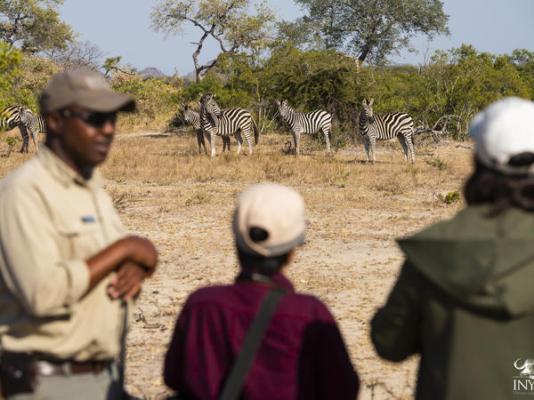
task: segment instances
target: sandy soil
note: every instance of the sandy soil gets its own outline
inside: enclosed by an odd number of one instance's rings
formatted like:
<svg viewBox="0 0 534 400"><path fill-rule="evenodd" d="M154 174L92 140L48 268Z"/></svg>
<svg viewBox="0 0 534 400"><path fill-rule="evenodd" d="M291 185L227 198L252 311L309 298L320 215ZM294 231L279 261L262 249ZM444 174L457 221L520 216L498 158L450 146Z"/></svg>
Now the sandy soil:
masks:
<svg viewBox="0 0 534 400"><path fill-rule="evenodd" d="M413 392L417 360L413 358L401 364L392 364L381 361L374 352L369 339L369 321L377 307L383 303L404 259L393 241L398 237L414 232L429 223L452 215L460 205L448 206L436 199L441 194L417 184L398 193L377 192L374 203L360 204L337 199L338 192L359 191L349 184L336 187L328 187L303 184L295 185L307 200L310 225L306 244L300 251L288 274L298 290L313 293L325 302L338 320L353 361L362 380L360 399L409 399ZM237 271L229 222L235 196L246 184L240 181L223 180L206 183L174 181L167 185L132 185L127 182L113 186L114 190L129 191L131 200L120 211L129 229L154 239L161 253L161 264L157 273L147 284L135 310L135 318L129 335L127 381L132 392L150 399L161 399L167 393L161 379L162 358L171 334L177 313L189 293L200 286L230 282ZM450 168L441 179L443 191L459 189L467 168L470 151L469 146L451 143L435 147L417 160L421 168L432 169L430 160L439 159L452 164L458 162L457 168ZM378 159L396 158L399 151L395 144L379 148ZM195 194L207 192L218 199L210 202L195 201ZM383 207L384 196L397 203L396 207ZM405 168L399 156L392 168ZM410 198L406 205L402 204L404 198ZM360 147L358 157L363 157Z"/></svg>

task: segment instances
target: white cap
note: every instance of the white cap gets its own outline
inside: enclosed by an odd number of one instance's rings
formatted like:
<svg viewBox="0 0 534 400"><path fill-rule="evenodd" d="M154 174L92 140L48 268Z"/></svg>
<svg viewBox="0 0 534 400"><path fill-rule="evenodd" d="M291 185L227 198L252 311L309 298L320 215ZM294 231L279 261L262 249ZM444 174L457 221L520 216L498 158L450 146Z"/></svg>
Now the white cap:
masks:
<svg viewBox="0 0 534 400"><path fill-rule="evenodd" d="M239 197L233 220L233 229L237 245L243 252L260 255L266 257L271 257L285 254L295 247L303 243L306 224L305 220L304 201L299 193L289 187L272 183L253 185L243 192ZM266 237L261 240L253 240L250 233L254 228L258 228L264 232Z"/></svg>
<svg viewBox="0 0 534 400"><path fill-rule="evenodd" d="M508 97L495 102L476 115L472 120L469 131L475 142L475 153L480 162L490 168L509 174L525 173L534 174L534 165L524 167L510 166L508 163L513 156L528 152L534 153L534 102L516 97Z"/></svg>

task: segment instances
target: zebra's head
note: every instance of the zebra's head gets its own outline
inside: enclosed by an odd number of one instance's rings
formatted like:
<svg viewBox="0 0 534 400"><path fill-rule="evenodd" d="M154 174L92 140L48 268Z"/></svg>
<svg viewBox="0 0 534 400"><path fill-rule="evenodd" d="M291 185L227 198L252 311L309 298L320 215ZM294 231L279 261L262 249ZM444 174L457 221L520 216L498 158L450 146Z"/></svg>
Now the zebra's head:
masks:
<svg viewBox="0 0 534 400"><path fill-rule="evenodd" d="M281 102L277 100L276 102L278 109L279 112L282 117L282 118L287 119L289 115L290 109L291 109L289 105L288 104L287 100L284 100Z"/></svg>
<svg viewBox="0 0 534 400"><path fill-rule="evenodd" d="M373 121L374 117L373 110L372 106L374 102L374 99L372 98L368 100L364 98L362 101L362 110L360 116L361 119L366 119L370 121Z"/></svg>
<svg viewBox="0 0 534 400"><path fill-rule="evenodd" d="M218 118L221 113L221 109L220 108L214 99L215 96L212 94L206 94L201 97L200 103L201 107L201 117L206 117L210 120L213 125L217 125L218 121Z"/></svg>

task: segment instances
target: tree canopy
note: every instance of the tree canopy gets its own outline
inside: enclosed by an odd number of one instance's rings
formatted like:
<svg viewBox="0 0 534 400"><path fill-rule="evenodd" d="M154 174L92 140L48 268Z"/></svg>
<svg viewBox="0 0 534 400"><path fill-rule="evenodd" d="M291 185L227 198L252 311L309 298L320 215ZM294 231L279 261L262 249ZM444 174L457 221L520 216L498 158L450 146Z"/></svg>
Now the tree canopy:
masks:
<svg viewBox="0 0 534 400"><path fill-rule="evenodd" d="M347 52L355 56L361 62L367 61L381 64L391 53L409 45L410 38L417 34L424 34L431 37L436 34L448 34L447 22L449 17L444 13L442 0L296 0L308 13L294 23L286 23L281 26L282 35L294 39L294 43L316 42L319 37L325 48L329 48Z"/></svg>
<svg viewBox="0 0 534 400"><path fill-rule="evenodd" d="M0 39L7 43L10 47L18 47L23 51L29 53L35 53L43 51L58 49L63 49L69 42L73 40L74 35L69 25L60 20L57 7L63 3L63 0L0 0Z"/></svg>
<svg viewBox="0 0 534 400"><path fill-rule="evenodd" d="M195 69L196 80L198 81L217 63L217 59L202 64L199 58L207 39L212 39L217 43L221 54L236 54L241 51L250 50L257 51L265 47L270 35L271 24L274 19L274 15L264 3L257 5L255 14L249 14L250 0L161 0L159 4L154 8L151 15L154 29L169 34L180 32L185 24L191 24L199 30L199 38L192 56Z"/></svg>

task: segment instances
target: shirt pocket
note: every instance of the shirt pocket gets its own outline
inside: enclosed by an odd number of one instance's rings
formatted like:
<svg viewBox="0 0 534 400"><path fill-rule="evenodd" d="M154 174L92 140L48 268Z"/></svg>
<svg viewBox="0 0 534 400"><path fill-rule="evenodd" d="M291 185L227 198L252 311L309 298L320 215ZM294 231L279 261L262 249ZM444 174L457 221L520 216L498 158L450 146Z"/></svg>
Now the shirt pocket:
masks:
<svg viewBox="0 0 534 400"><path fill-rule="evenodd" d="M86 223L88 222L82 222L81 220L66 220L61 223L58 229L61 237L60 251L62 255L68 259L85 259L99 252L103 248L101 228L97 221Z"/></svg>

